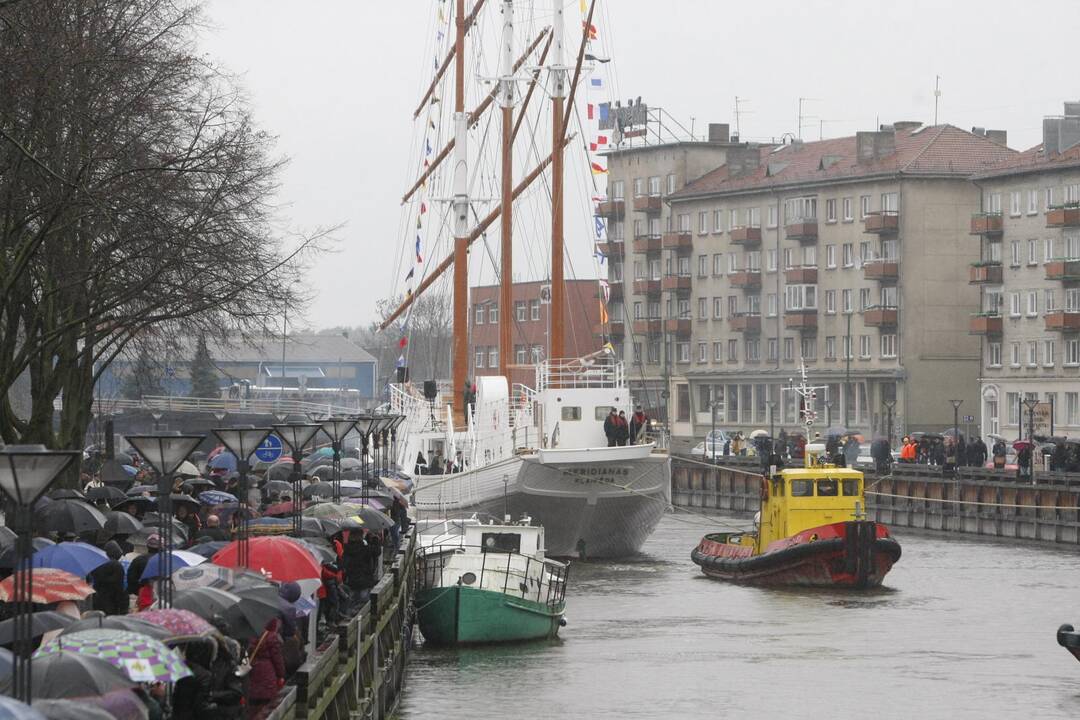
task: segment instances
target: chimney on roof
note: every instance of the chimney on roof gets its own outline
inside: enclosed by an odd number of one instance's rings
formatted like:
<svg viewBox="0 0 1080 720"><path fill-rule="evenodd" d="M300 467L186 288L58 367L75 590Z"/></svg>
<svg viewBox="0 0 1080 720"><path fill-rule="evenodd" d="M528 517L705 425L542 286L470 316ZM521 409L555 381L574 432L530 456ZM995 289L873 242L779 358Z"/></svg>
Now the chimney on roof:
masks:
<svg viewBox="0 0 1080 720"><path fill-rule="evenodd" d="M728 148L726 155L726 161L729 177L736 178L754 172L760 165L760 147L755 145L748 145Z"/></svg>
<svg viewBox="0 0 1080 720"><path fill-rule="evenodd" d="M1067 101L1064 105L1065 115L1062 117L1048 117L1043 119L1043 141L1044 151L1049 155L1057 155L1080 143L1080 103Z"/></svg>
<svg viewBox="0 0 1080 720"><path fill-rule="evenodd" d="M1007 146L1007 130L995 130L987 129L985 135L988 139L1002 146Z"/></svg>
<svg viewBox="0 0 1080 720"><path fill-rule="evenodd" d="M985 137L987 132L985 128L976 126L971 129L972 134L981 137Z"/></svg>
<svg viewBox="0 0 1080 720"><path fill-rule="evenodd" d="M725 143L729 142L730 132L730 127L728 123L709 123L708 128L708 142Z"/></svg>
<svg viewBox="0 0 1080 720"><path fill-rule="evenodd" d="M897 121L892 124L894 128L897 132L917 129L922 126L921 121L908 121Z"/></svg>
<svg viewBox="0 0 1080 720"><path fill-rule="evenodd" d="M895 150L895 130L890 126L883 126L880 131L860 131L856 133L857 163L870 163L893 154Z"/></svg>

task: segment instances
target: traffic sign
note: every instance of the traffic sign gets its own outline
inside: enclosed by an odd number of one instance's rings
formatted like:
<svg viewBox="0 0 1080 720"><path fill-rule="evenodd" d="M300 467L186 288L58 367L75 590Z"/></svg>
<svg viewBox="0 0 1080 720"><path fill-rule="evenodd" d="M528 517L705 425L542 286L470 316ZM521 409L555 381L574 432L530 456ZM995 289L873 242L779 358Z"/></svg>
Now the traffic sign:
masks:
<svg viewBox="0 0 1080 720"><path fill-rule="evenodd" d="M282 440L276 435L271 433L256 450L254 454L257 459L264 462L273 462L281 457L283 451Z"/></svg>
<svg viewBox="0 0 1080 720"><path fill-rule="evenodd" d="M975 421L975 416L973 415L965 415L962 420L966 423L970 423Z"/></svg>

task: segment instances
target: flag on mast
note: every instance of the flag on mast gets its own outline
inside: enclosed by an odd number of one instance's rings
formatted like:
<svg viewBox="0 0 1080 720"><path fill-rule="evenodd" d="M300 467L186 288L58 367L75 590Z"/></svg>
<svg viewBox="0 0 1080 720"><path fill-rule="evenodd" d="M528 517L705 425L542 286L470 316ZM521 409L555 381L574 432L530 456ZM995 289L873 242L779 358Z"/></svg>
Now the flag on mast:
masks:
<svg viewBox="0 0 1080 720"><path fill-rule="evenodd" d="M596 162L591 162L591 168L593 175L607 174L608 170Z"/></svg>

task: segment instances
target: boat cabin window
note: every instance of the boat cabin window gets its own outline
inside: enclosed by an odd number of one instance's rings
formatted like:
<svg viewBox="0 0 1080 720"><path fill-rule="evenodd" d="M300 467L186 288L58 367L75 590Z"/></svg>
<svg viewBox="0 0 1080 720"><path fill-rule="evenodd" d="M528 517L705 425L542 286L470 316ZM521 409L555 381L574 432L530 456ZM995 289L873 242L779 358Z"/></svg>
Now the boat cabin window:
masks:
<svg viewBox="0 0 1080 720"><path fill-rule="evenodd" d="M492 532L488 533L483 533L481 539L482 551L485 553L516 553L520 552L521 535L517 533L499 533Z"/></svg>
<svg viewBox="0 0 1080 720"><path fill-rule="evenodd" d="M611 406L607 405L602 406L596 406L594 410L594 419L601 422L606 420L611 411Z"/></svg>
<svg viewBox="0 0 1080 720"><path fill-rule="evenodd" d="M563 406L561 409L561 419L564 421L580 421L582 416L581 411L581 407L577 406Z"/></svg>
<svg viewBox="0 0 1080 720"><path fill-rule="evenodd" d="M813 496L813 480L791 480L791 497L809 497Z"/></svg>
<svg viewBox="0 0 1080 720"><path fill-rule="evenodd" d="M842 481L842 492L844 496L858 496L859 492L859 483L857 479L846 479Z"/></svg>
<svg viewBox="0 0 1080 720"><path fill-rule="evenodd" d="M828 478L817 481L817 495L824 497L834 497L838 495L838 485L836 479Z"/></svg>

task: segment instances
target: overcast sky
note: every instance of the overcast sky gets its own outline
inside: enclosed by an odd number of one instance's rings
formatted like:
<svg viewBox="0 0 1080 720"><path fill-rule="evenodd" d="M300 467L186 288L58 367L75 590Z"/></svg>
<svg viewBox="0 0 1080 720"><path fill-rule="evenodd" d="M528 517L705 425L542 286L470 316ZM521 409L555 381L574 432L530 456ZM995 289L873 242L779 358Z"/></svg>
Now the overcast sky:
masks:
<svg viewBox="0 0 1080 720"><path fill-rule="evenodd" d="M1079 98L1071 39L1080 27L1076 0L1038 0L1022 4L966 1L890 0L760 0L740 4L710 0L601 0L598 29L614 60L610 68L619 97L639 97L702 132L707 122L734 122L734 97L742 97L742 138L765 140L796 130L798 98L805 97L803 138L835 137L896 120L933 121L935 75L941 75L940 120L968 129L975 125L1008 131L1009 145L1020 150L1040 142L1042 116L1062 113L1062 100ZM401 246L400 207L414 135L412 112L419 99L418 87L430 80L429 33L439 0L208 0L204 51L241 77L260 125L279 138L278 150L290 158L280 197L286 220L300 230L345 223L336 252L320 258L307 282L318 292L307 318L311 326L356 325L373 320L375 301L390 294ZM567 2L568 31L578 16L578 0ZM498 0L490 0L486 13L498 10Z"/></svg>

